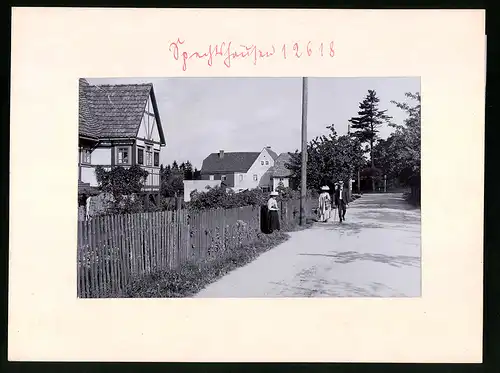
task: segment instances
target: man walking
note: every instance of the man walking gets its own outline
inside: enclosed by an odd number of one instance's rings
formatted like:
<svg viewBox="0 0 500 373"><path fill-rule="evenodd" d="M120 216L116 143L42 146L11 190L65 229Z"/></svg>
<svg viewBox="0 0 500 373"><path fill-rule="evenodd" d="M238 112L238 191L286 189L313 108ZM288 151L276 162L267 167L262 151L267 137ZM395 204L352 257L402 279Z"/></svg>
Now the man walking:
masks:
<svg viewBox="0 0 500 373"><path fill-rule="evenodd" d="M340 222L343 222L345 219L346 209L348 205L348 192L346 188L343 187L345 186L343 181L339 181L335 191L335 204L338 210L338 213Z"/></svg>

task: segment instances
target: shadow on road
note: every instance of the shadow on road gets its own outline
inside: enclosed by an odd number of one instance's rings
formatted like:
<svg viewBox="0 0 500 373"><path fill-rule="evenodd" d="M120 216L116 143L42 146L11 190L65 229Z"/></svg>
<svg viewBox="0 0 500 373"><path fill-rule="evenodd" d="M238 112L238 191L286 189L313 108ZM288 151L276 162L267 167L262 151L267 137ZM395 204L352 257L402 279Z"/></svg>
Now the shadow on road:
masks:
<svg viewBox="0 0 500 373"><path fill-rule="evenodd" d="M421 209L409 203L403 198L401 194L391 194L371 194L366 196L369 198L361 198L353 203L351 209L382 208L400 210L406 211L413 210L417 211Z"/></svg>
<svg viewBox="0 0 500 373"><path fill-rule="evenodd" d="M351 263L355 261L371 261L390 265L399 268L403 266L420 267L420 258L416 257L406 256L401 255L395 256L391 256L382 254L366 253L362 253L351 251L345 252L333 252L336 254L324 254L304 253L300 253L297 255L306 256L316 256L329 257L334 258L335 262L343 264Z"/></svg>
<svg viewBox="0 0 500 373"><path fill-rule="evenodd" d="M300 279L299 284L293 285L282 282L272 282L272 284L280 287L280 294L290 297L372 297L405 297L405 295L393 288L379 282L371 282L366 287L358 286L351 282L320 278L316 278L309 273L298 274Z"/></svg>

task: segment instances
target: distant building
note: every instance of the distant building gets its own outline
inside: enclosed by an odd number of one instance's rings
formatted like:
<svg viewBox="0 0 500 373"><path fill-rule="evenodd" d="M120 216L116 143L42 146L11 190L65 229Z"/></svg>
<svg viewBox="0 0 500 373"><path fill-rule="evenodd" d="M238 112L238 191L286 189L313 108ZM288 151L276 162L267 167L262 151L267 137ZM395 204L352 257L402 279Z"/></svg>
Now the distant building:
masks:
<svg viewBox="0 0 500 373"><path fill-rule="evenodd" d="M79 193L83 193L98 185L95 173L95 166L100 165L109 170L114 166L122 166L127 168L133 165L139 165L149 173L143 191L145 193L157 194L160 187L160 154L162 149L166 144L154 91L152 84L91 85L84 79L79 79L79 156L78 167Z"/></svg>
<svg viewBox="0 0 500 373"><path fill-rule="evenodd" d="M280 183L286 188L291 187L289 188L294 188L290 180L292 173L286 166L291 160L291 153L281 153L275 161L274 165L268 171L270 175L272 187L272 191L276 191Z"/></svg>
<svg viewBox="0 0 500 373"><path fill-rule="evenodd" d="M226 152L222 149L217 153L210 154L203 162L201 170L201 176L202 180L220 180L222 185L231 188L236 192L248 189L260 188L265 191L270 191L272 187L271 175L268 170L273 167L278 156L270 147L266 147L260 152Z"/></svg>
<svg viewBox="0 0 500 373"><path fill-rule="evenodd" d="M184 202L189 202L191 199L191 193L195 191L200 192L205 192L208 188L212 188L217 187L221 185L221 180L184 180Z"/></svg>

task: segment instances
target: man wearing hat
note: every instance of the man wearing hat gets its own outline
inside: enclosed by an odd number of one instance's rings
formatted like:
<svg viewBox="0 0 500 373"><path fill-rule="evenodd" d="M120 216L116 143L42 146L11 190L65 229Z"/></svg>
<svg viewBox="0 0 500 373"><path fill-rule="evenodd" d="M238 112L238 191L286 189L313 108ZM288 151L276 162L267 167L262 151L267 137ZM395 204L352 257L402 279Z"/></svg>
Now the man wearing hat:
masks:
<svg viewBox="0 0 500 373"><path fill-rule="evenodd" d="M331 200L329 192L329 188L328 186L324 186L321 188L321 192L322 191L319 196L319 202L318 207L319 221L324 222L325 222L330 218L330 214Z"/></svg>
<svg viewBox="0 0 500 373"><path fill-rule="evenodd" d="M344 183L341 179L338 183L338 189L336 186L335 195L335 204L338 209L339 219L341 223L345 220L346 208L348 204L348 197L349 199L347 188L344 188Z"/></svg>

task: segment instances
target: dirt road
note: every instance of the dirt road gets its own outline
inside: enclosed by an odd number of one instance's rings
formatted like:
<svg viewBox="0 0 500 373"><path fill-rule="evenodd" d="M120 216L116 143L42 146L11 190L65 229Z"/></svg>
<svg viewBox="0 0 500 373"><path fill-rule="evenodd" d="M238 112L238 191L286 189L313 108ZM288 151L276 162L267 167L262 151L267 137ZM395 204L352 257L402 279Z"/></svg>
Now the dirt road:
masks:
<svg viewBox="0 0 500 373"><path fill-rule="evenodd" d="M311 228L303 231L291 233L291 237L288 241L265 253L249 264L230 273L201 291L196 297L221 297L225 298L244 297L419 297L421 292L420 245L420 210L409 206L402 198L401 194L391 194L367 194L349 205L345 222L318 223Z"/></svg>

